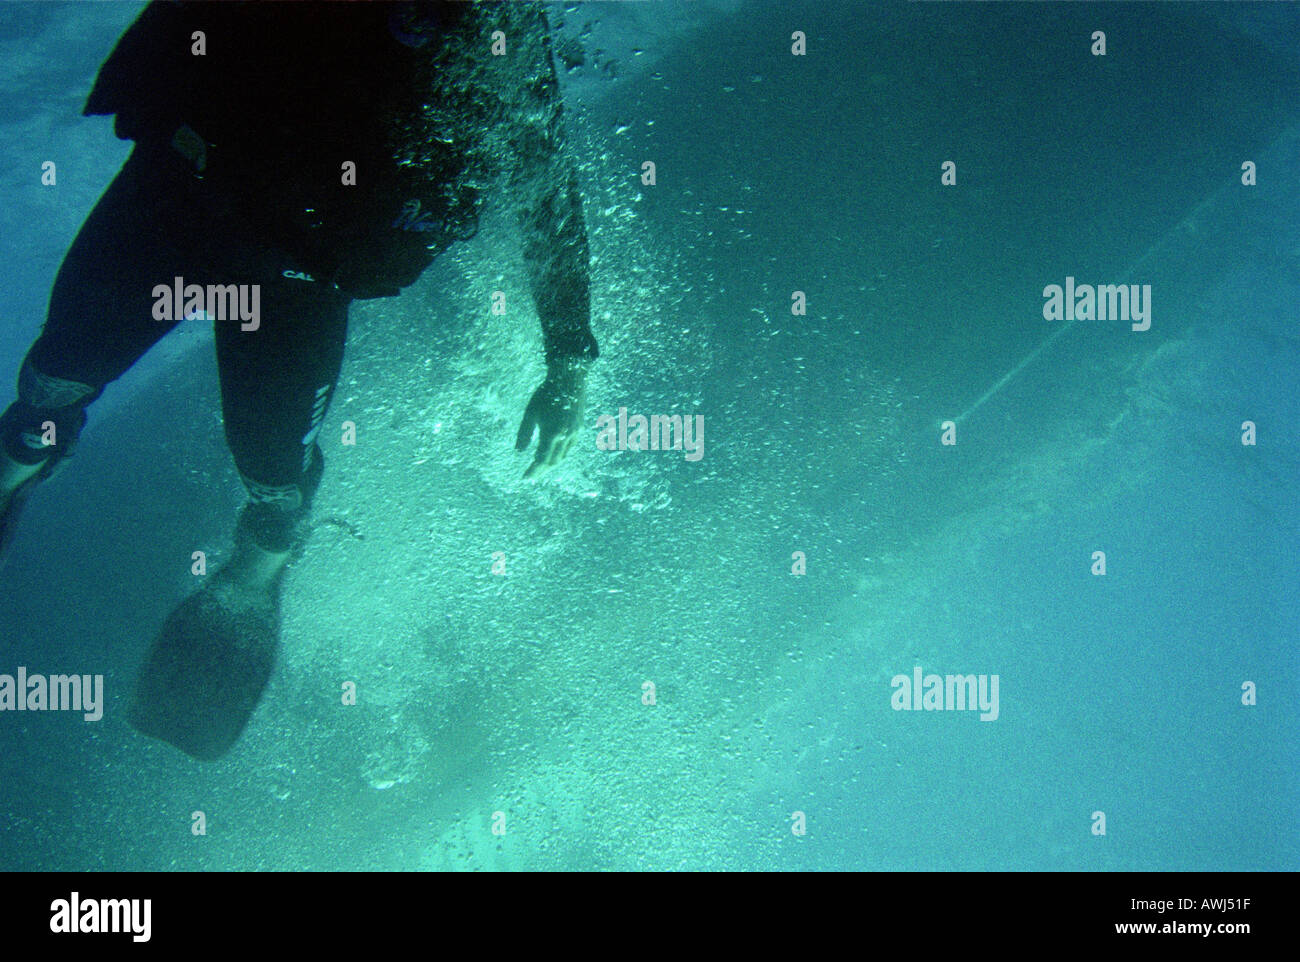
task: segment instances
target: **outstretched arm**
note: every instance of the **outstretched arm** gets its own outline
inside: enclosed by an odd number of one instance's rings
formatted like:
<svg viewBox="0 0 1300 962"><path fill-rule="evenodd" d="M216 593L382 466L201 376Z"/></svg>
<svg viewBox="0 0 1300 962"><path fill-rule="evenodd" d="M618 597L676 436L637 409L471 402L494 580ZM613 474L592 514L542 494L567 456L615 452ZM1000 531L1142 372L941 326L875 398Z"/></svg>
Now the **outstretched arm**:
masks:
<svg viewBox="0 0 1300 962"><path fill-rule="evenodd" d="M534 38L536 54L533 75L527 79L526 100L515 145L517 162L514 189L519 201L519 220L523 241L523 256L544 337L547 377L530 399L516 441L517 450L526 450L536 427L540 438L536 457L524 475L528 478L561 462L580 431L586 374L600 351L590 328L589 253L576 172L564 148L561 99L543 19L541 34Z"/></svg>

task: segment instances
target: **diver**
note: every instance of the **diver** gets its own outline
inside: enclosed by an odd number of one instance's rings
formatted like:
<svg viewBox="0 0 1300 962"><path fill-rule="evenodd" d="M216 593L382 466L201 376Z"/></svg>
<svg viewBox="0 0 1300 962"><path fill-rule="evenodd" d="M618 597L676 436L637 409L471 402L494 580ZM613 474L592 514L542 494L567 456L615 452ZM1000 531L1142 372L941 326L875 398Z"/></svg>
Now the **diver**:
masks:
<svg viewBox="0 0 1300 962"><path fill-rule="evenodd" d="M539 445L525 478L563 460L580 426L585 380L599 349L589 327L588 246L576 176L564 147L561 101L545 13L538 2L282 3L152 1L121 38L97 76L83 113L114 116L116 136L134 142L131 154L83 224L56 276L44 326L19 368L17 400L0 416L0 552L9 545L20 509L35 487L72 454L90 404L178 322L200 311L158 312L155 288L184 283L231 291L254 286L260 295L257 323L204 307L201 315L213 319L225 438L249 495L235 526L232 556L173 611L145 658L128 715L134 727L203 760L221 758L236 742L263 693L280 640L280 588L286 566L303 545L304 525L325 464L316 438L340 373L351 301L399 295L447 247L474 235L485 194L497 191L517 207L529 284L542 326L547 375L528 402L515 442L526 451L536 430Z"/></svg>

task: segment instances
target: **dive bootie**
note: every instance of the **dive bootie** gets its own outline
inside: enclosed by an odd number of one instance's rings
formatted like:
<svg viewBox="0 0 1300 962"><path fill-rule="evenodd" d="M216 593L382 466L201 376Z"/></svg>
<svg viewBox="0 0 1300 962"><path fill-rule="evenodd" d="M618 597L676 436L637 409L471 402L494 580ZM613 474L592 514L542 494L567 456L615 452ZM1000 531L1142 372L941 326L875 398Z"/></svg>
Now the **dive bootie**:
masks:
<svg viewBox="0 0 1300 962"><path fill-rule="evenodd" d="M254 504L241 512L232 559L213 574L205 586L187 598L171 613L149 651L140 672L128 716L131 725L143 734L168 742L197 760L210 761L224 757L238 740L253 713L270 678L279 647L281 623L281 583L292 549L268 550L258 544L251 520Z"/></svg>

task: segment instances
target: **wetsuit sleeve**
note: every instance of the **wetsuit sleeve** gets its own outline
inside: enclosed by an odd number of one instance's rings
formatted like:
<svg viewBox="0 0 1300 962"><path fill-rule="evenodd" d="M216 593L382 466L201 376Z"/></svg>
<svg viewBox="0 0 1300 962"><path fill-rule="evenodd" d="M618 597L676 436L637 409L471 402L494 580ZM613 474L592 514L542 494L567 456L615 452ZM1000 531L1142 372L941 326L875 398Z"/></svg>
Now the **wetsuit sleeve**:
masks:
<svg viewBox="0 0 1300 962"><path fill-rule="evenodd" d="M535 41L536 57L527 86L526 106L516 142L517 162L514 191L519 203L518 217L523 241L523 256L543 332L547 364L579 356L593 361L600 353L590 327L589 249L576 172L564 148L560 87L551 56L549 37L544 20Z"/></svg>

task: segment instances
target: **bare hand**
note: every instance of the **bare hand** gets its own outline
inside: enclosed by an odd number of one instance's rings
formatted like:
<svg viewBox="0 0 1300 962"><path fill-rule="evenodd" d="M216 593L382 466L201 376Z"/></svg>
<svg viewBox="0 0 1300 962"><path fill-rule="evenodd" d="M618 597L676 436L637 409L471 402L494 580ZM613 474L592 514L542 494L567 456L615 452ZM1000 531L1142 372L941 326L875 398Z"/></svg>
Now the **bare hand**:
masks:
<svg viewBox="0 0 1300 962"><path fill-rule="evenodd" d="M516 451L525 451L531 442L535 426L538 431L538 448L535 458L522 477L526 479L550 469L562 461L578 436L582 419L586 377L590 362L582 359L572 359L549 365L546 379L534 392L525 410L516 439Z"/></svg>

